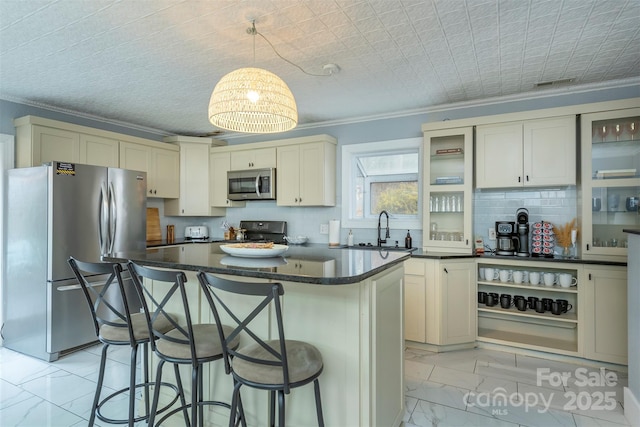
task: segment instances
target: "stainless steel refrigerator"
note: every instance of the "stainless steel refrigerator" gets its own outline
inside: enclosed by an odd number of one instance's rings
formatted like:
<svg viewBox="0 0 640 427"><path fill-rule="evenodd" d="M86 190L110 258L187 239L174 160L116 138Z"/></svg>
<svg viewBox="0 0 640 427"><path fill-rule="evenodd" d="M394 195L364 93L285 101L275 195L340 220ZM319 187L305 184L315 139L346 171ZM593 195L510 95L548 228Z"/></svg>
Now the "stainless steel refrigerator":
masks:
<svg viewBox="0 0 640 427"><path fill-rule="evenodd" d="M87 303L67 261L70 256L89 262L100 262L102 254L126 251L144 251L146 247L146 173L121 169L60 162L53 162L39 167L13 169L8 171L6 180L5 251L4 293L3 302L5 321L2 327L4 346L19 352L50 361L56 360L60 354L95 341L96 337ZM96 276L92 282L98 290L104 282L104 277Z"/></svg>

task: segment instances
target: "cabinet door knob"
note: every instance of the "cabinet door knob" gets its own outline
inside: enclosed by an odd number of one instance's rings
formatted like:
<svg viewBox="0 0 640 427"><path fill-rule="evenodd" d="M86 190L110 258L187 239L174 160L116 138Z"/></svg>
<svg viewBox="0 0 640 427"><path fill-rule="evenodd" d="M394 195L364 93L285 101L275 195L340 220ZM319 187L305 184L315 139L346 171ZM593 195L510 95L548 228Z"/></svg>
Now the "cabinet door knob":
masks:
<svg viewBox="0 0 640 427"><path fill-rule="evenodd" d="M526 181L529 182L529 177L530 176L526 175Z"/></svg>
<svg viewBox="0 0 640 427"><path fill-rule="evenodd" d="M518 183L522 182L521 181L521 177L519 175L518 179Z"/></svg>

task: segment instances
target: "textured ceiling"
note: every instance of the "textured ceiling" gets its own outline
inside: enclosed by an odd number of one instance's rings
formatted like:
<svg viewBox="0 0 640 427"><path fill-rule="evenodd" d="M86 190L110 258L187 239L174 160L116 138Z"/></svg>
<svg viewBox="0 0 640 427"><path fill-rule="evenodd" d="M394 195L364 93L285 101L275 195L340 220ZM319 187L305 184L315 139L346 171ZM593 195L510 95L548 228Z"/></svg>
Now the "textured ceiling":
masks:
<svg viewBox="0 0 640 427"><path fill-rule="evenodd" d="M634 83L640 75L640 0L259 0L225 1L124 0L119 2L95 0L0 0L0 99L57 108L171 133L204 134L217 130L207 120L208 99L217 81L226 73L245 66L258 66L276 73L286 81L297 99L300 124L346 121L364 117L393 115L451 103L550 90L535 87L536 83L572 78L566 86ZM261 37L253 39L246 31L251 19L282 56L312 74L324 74L324 64L337 63L342 71L331 76L311 76L279 58Z"/></svg>

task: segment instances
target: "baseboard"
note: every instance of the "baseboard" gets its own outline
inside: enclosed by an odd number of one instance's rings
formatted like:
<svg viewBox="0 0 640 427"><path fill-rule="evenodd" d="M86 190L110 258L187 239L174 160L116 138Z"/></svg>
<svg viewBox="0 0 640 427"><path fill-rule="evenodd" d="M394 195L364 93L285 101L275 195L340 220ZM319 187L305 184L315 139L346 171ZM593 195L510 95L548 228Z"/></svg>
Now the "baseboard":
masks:
<svg viewBox="0 0 640 427"><path fill-rule="evenodd" d="M416 342L414 341L405 340L405 347L415 348L437 353L444 352L459 350L475 348L476 344L475 342L469 343L446 345L436 345Z"/></svg>
<svg viewBox="0 0 640 427"><path fill-rule="evenodd" d="M632 426L640 426L640 403L628 387L624 387L624 414L627 419Z"/></svg>

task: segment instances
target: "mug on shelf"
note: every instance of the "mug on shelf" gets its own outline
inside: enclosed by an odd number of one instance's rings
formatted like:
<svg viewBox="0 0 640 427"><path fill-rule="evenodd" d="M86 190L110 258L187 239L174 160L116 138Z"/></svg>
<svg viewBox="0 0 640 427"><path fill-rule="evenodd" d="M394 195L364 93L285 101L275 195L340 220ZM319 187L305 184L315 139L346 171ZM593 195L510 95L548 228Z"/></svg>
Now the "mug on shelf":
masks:
<svg viewBox="0 0 640 427"><path fill-rule="evenodd" d="M515 270L517 271L513 271L512 278L514 283L519 284L520 284L523 282L524 278L524 272L520 270Z"/></svg>
<svg viewBox="0 0 640 427"><path fill-rule="evenodd" d="M486 297L486 300L485 305L491 307L497 305L499 302L499 298L497 293L488 293Z"/></svg>
<svg viewBox="0 0 640 427"><path fill-rule="evenodd" d="M596 197L592 198L592 211L595 212L600 211L601 209L601 199L599 198L594 198Z"/></svg>
<svg viewBox="0 0 640 427"><path fill-rule="evenodd" d="M534 296L530 296L527 298L528 304L530 309L535 310L536 310L536 306L538 301L539 301L539 298Z"/></svg>
<svg viewBox="0 0 640 427"><path fill-rule="evenodd" d="M529 282L534 285L538 285L540 282L540 272L534 271L530 271L529 274Z"/></svg>
<svg viewBox="0 0 640 427"><path fill-rule="evenodd" d="M562 306L558 301L554 301L551 303L551 307L550 309L551 313L555 315L559 315L563 313Z"/></svg>
<svg viewBox="0 0 640 427"><path fill-rule="evenodd" d="M566 313L572 309L573 308L572 304L569 303L568 300L564 299L556 299L556 303L557 302L561 305L562 311L562 312Z"/></svg>
<svg viewBox="0 0 640 427"><path fill-rule="evenodd" d="M492 281L499 278L499 273L497 269L489 267L488 267L486 268L485 269L485 280L488 281Z"/></svg>
<svg viewBox="0 0 640 427"><path fill-rule="evenodd" d="M483 304L485 304L486 303L487 293L482 291L479 291L478 294L478 303Z"/></svg>
<svg viewBox="0 0 640 427"><path fill-rule="evenodd" d="M537 299L535 307L535 311L539 313L544 313L545 311L545 309L543 301Z"/></svg>
<svg viewBox="0 0 640 427"><path fill-rule="evenodd" d="M551 298L542 298L541 302L543 303L544 310L547 311L551 311L552 305L552 303L555 301Z"/></svg>
<svg viewBox="0 0 640 427"><path fill-rule="evenodd" d="M506 309L510 308L512 304L512 300L511 295L507 294L501 294L500 299L500 304L502 308Z"/></svg>
<svg viewBox="0 0 640 427"><path fill-rule="evenodd" d="M482 267L478 269L478 273L480 281L485 279L485 268Z"/></svg>
<svg viewBox="0 0 640 427"><path fill-rule="evenodd" d="M511 281L512 274L511 270L501 269L503 270L499 270L499 278L501 282L507 282Z"/></svg>
<svg viewBox="0 0 640 427"><path fill-rule="evenodd" d="M520 298L518 298L514 297L515 305L518 311L526 311L527 309L528 302L524 297Z"/></svg>
<svg viewBox="0 0 640 427"><path fill-rule="evenodd" d="M544 285L547 286L552 286L557 283L556 275L555 274L550 272L546 272L543 276Z"/></svg>
<svg viewBox="0 0 640 427"><path fill-rule="evenodd" d="M558 282L561 287L565 287L566 288L574 286L577 284L577 278L576 278L569 273L560 273L558 276Z"/></svg>

